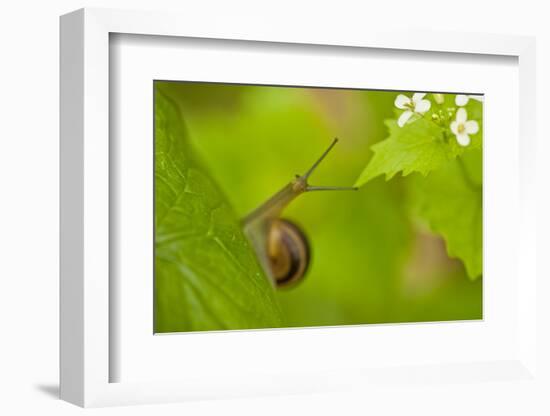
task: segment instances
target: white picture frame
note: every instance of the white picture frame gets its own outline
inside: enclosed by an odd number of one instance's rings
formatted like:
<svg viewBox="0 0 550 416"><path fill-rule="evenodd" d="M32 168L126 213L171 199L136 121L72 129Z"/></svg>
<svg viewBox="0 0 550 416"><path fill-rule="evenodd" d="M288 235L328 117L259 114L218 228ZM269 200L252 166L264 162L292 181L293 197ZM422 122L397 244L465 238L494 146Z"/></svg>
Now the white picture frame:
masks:
<svg viewBox="0 0 550 416"><path fill-rule="evenodd" d="M436 37L420 32L403 33L362 30L327 35L324 31L310 31L306 34L298 28L253 24L236 28L222 19L206 27L191 17L170 14L99 9L83 9L61 17L61 358L61 398L81 406L99 406L188 400L198 398L236 397L285 393L318 392L356 386L398 386L415 380L429 384L435 380L479 383L484 380L539 383L539 373L536 360L537 328L535 233L534 161L535 125L533 106L535 94L535 44L533 38L501 35L441 33ZM519 71L519 123L518 215L517 219L518 243L513 249L518 258L516 274L521 270L514 313L518 328L513 341L518 344L494 361L484 358L456 364L443 357L440 364L422 365L421 359L412 366L350 369L344 365L322 373L299 371L282 367L280 373L267 372L264 377L238 377L228 371L175 381L153 377L147 381L113 381L112 365L121 358L111 347L112 330L110 313L113 309L109 276L111 272L109 231L113 224L110 215L110 173L116 168L110 155L109 102L111 90L109 64L111 34L143 35L179 38L223 39L230 41L266 42L281 44L326 45L336 48L366 48L464 54L502 55L517 58ZM348 341L346 332L325 331L323 337L339 337ZM419 327L411 326L402 330L412 337ZM235 346L247 335L241 333L233 335Z"/></svg>

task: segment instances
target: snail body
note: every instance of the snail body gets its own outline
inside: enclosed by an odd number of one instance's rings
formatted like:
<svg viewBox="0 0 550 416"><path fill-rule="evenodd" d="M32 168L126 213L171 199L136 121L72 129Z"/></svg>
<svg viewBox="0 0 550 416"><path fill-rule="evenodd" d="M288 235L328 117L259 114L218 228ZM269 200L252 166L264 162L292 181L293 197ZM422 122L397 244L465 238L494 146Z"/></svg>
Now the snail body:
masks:
<svg viewBox="0 0 550 416"><path fill-rule="evenodd" d="M309 267L311 256L310 245L305 233L298 225L287 219L281 218L282 211L296 198L305 192L325 190L354 190L358 188L345 187L310 186L307 179L336 143L336 138L332 143L324 153L304 175L298 175L288 184L243 219L244 231L254 248L264 270L271 280L274 286L278 288L290 287L302 281Z"/></svg>

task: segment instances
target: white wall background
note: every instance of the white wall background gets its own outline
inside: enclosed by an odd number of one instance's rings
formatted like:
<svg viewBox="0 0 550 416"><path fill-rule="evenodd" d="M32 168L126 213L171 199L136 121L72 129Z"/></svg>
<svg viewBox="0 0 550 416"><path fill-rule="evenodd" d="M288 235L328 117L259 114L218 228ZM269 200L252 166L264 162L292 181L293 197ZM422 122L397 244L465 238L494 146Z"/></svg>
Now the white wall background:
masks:
<svg viewBox="0 0 550 416"><path fill-rule="evenodd" d="M0 13L0 141L0 188L2 197L0 207L0 319L2 331L0 345L0 415L33 414L75 415L83 410L56 399L58 370L58 123L58 16L83 6L167 10L176 10L196 14L248 15L280 21L283 28L287 20L302 21L306 31L308 25L322 25L328 32L337 31L340 25L376 26L383 25L445 30L536 35L538 44L538 86L539 176L550 183L546 158L550 151L548 130L545 126L550 109L550 27L544 1L526 0L512 2L468 0L456 1L401 0L306 2L276 0L268 2L233 0L229 2L149 0L89 0L85 2L64 0L14 0L3 3ZM526 393L534 400L525 400L526 396L517 394L517 387L503 385L492 398L474 385L438 386L439 394L435 395L420 387L407 392L370 397L369 392L340 392L326 395L266 398L91 410L100 415L147 414L191 414L195 415L242 414L402 414L411 408L422 409L426 415L545 414L535 399L536 391ZM539 239L548 249L549 222L541 214L549 211L548 186L541 188ZM538 289L548 292L549 284ZM550 267L541 264L547 273Z"/></svg>

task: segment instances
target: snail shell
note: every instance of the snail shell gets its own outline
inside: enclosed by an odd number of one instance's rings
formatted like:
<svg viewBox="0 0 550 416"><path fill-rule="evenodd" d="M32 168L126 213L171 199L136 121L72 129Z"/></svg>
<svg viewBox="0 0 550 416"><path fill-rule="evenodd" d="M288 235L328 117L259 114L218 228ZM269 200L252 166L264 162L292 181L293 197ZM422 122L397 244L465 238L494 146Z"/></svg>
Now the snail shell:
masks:
<svg viewBox="0 0 550 416"><path fill-rule="evenodd" d="M277 287L280 288L293 286L298 283L304 278L310 263L310 246L305 234L297 225L286 219L278 218L272 222L267 241L267 254L271 273Z"/></svg>

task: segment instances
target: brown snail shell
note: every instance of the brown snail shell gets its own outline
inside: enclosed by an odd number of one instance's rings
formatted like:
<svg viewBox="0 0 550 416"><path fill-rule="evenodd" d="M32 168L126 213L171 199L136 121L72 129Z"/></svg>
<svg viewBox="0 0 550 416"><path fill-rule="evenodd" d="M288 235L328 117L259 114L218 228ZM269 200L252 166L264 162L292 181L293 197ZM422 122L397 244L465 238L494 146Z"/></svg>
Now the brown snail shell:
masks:
<svg viewBox="0 0 550 416"><path fill-rule="evenodd" d="M293 286L302 281L309 267L311 255L309 242L304 232L294 223L285 219L279 218L273 221L267 239L267 254L272 276L278 288L285 288Z"/></svg>

